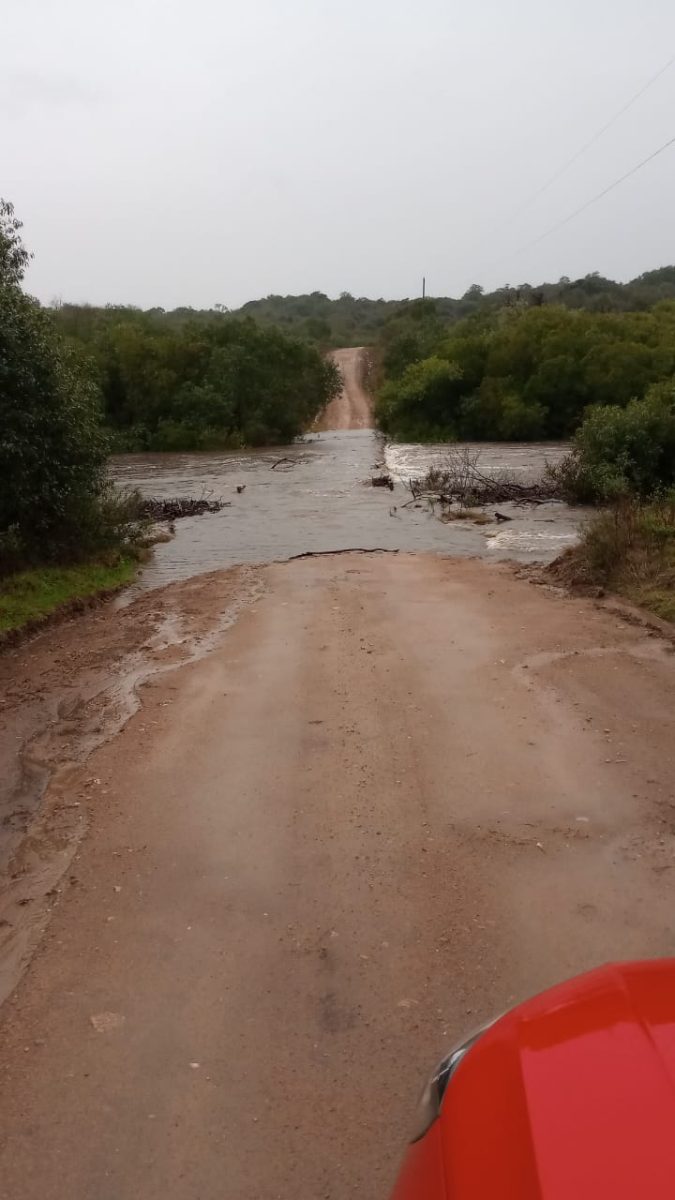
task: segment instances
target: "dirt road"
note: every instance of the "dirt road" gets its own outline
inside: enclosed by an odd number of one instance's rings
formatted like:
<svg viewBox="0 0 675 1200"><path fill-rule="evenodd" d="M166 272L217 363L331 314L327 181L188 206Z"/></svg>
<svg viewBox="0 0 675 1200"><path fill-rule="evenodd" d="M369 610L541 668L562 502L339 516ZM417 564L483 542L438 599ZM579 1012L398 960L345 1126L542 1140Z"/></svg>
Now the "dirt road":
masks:
<svg viewBox="0 0 675 1200"><path fill-rule="evenodd" d="M344 384L341 394L328 405L315 424L316 431L369 429L374 426L371 398L364 387L364 348L347 348L332 352L332 357L342 373Z"/></svg>
<svg viewBox="0 0 675 1200"><path fill-rule="evenodd" d="M586 600L567 598L515 577L511 569L420 556L344 555L271 566L246 577L246 599L235 621L202 659L150 677L142 689L142 709L84 764L58 773L47 800L56 814L76 802L89 811L90 829L67 873L43 943L4 1013L0 1058L0 1195L3 1200L165 1200L344 1200L355 1195L386 1200L422 1076L457 1036L536 989L611 957L675 953L675 810L672 727L675 682L671 645ZM233 601L231 575L193 581L183 604L198 622L216 611L225 621Z"/></svg>

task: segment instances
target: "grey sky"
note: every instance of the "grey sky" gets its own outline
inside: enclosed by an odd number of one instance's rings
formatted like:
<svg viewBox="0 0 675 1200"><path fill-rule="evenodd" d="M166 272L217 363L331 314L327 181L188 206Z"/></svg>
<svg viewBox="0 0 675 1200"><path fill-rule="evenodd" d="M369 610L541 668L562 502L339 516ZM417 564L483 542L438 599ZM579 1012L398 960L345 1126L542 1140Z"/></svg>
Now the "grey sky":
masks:
<svg viewBox="0 0 675 1200"><path fill-rule="evenodd" d="M516 251L675 134L675 67L560 181L511 222L504 220L675 52L675 6L671 0L418 0L76 0L4 0L0 46L0 193L14 202L35 257L27 286L42 299L204 306L219 302L233 306L269 292L327 291L393 297L416 294L425 271L433 294L460 294L474 280L487 286L597 271L622 279L674 260L675 147L554 236L525 252Z"/></svg>

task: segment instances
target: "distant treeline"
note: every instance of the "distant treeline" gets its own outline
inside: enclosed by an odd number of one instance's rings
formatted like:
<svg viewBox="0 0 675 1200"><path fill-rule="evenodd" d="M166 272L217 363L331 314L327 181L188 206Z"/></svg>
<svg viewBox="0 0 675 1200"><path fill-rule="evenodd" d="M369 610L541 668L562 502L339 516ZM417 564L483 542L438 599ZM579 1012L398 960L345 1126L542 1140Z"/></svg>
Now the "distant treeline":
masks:
<svg viewBox="0 0 675 1200"><path fill-rule="evenodd" d="M645 311L661 300L675 299L675 265L648 272L625 284L620 284L594 273L574 281L564 277L557 282L538 285L522 284L516 287L503 287L487 294L479 285L472 285L461 298L439 297L434 300L438 316L447 323L459 321L478 312L496 311L504 307L517 306L539 307L552 304L599 313L610 312ZM276 324L326 346L371 344L381 329L410 300L392 301L356 298L344 291L336 301L319 292L298 296L271 296L245 304L239 312L267 324Z"/></svg>
<svg viewBox="0 0 675 1200"><path fill-rule="evenodd" d="M340 377L333 363L324 359L316 346L273 327L265 328L251 319L233 319L218 311L182 316L124 307L100 308L66 305L52 310L57 329L100 395L104 423L112 433L112 448L119 451L203 449L288 442L304 431L340 387Z"/></svg>
<svg viewBox="0 0 675 1200"><path fill-rule="evenodd" d="M290 296L272 295L248 302L239 309L229 310L221 304L209 309L178 308L173 310L155 308L144 311L130 307L98 307L66 305L56 311L67 330L86 340L90 337L89 329L102 321L144 318L164 327L177 329L189 324L209 324L215 319L252 317L262 325L273 326L324 349L350 345L370 345L376 340L382 327L411 301L358 298L345 291L334 301L319 290L306 295ZM552 304L599 313L612 312L646 311L662 300L675 299L675 265L647 272L626 284L620 284L594 273L573 281L563 276L558 282L500 288L487 294L479 285L473 285L459 298L435 298L436 312L447 323L458 321L477 313L515 306L539 307Z"/></svg>
<svg viewBox="0 0 675 1200"><path fill-rule="evenodd" d="M384 431L403 440L515 440L568 438L574 434L588 409L601 405L624 407L633 399L645 396L650 386L671 380L675 374L675 300L661 300L648 311L630 312L589 311L551 304L531 305L527 296L498 308L479 306L474 314L458 322L449 322L436 301L416 301L400 310L382 329L379 341L382 378L375 412Z"/></svg>

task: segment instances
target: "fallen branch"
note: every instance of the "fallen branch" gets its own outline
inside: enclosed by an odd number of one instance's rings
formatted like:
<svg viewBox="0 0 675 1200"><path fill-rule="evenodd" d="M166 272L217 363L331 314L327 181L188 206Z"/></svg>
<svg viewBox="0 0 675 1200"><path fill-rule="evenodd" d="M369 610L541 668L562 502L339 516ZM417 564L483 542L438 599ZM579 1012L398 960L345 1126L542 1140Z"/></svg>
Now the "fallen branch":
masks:
<svg viewBox="0 0 675 1200"><path fill-rule="evenodd" d="M286 561L294 561L308 558L348 554L370 554L375 553L398 554L399 550L397 548L391 549L380 547L365 548L363 547L350 547L342 549L315 551L308 551L289 556Z"/></svg>
<svg viewBox="0 0 675 1200"><path fill-rule="evenodd" d="M287 463L294 467L295 461L287 457L283 457L276 461L270 468L272 470L276 469L280 465Z"/></svg>
<svg viewBox="0 0 675 1200"><path fill-rule="evenodd" d="M229 506L229 502L204 498L199 499L186 497L170 498L165 499L149 497L142 500L140 508L140 516L155 521L173 521L181 518L202 515L206 513L216 513Z"/></svg>
<svg viewBox="0 0 675 1200"><path fill-rule="evenodd" d="M425 500L443 505L458 503L465 508L510 502L517 504L537 504L562 498L561 490L555 479L549 476L529 483L518 482L509 471L484 472L479 463L480 453L466 450L450 452L444 466L431 468L423 478L409 481L408 486L414 501Z"/></svg>

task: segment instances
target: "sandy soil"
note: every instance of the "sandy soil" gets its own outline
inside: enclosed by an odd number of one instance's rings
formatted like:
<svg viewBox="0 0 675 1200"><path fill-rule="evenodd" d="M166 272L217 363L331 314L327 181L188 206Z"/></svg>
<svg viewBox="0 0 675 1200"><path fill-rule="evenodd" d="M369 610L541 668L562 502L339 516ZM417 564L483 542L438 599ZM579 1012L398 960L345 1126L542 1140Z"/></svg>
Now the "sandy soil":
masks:
<svg viewBox="0 0 675 1200"><path fill-rule="evenodd" d="M242 605L257 595L261 585L257 571L244 567L227 572L205 575L144 594L128 607L122 602L109 603L45 630L20 646L0 653L0 966L0 1005L13 987L41 932L46 909L86 827L87 806L65 787L62 801L59 786L44 794L49 780L66 783L71 768L120 730L140 704L138 691L144 680L208 653L214 638L235 619Z"/></svg>
<svg viewBox="0 0 675 1200"><path fill-rule="evenodd" d="M46 798L51 811L77 803L89 814L90 828L62 882L46 935L3 1013L0 1060L0 1196L5 1200L94 1197L98 1200L304 1200L387 1197L422 1076L458 1035L537 988L608 958L675 953L675 809L672 726L675 680L671 645L594 604L533 586L506 568L420 556L343 555L267 567L250 578L224 572L152 600L213 631L214 611L232 614L238 590L246 589L237 621L215 637L200 660L178 665L190 644L167 649L174 669L146 676L140 710L84 763L57 771Z"/></svg>
<svg viewBox="0 0 675 1200"><path fill-rule="evenodd" d="M344 384L343 390L337 398L330 402L315 424L316 431L369 429L374 426L371 398L364 387L364 348L347 348L332 352L332 357L342 373Z"/></svg>

